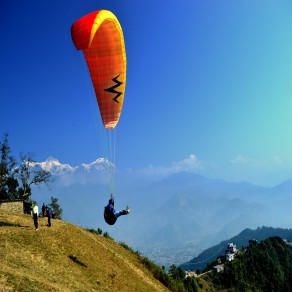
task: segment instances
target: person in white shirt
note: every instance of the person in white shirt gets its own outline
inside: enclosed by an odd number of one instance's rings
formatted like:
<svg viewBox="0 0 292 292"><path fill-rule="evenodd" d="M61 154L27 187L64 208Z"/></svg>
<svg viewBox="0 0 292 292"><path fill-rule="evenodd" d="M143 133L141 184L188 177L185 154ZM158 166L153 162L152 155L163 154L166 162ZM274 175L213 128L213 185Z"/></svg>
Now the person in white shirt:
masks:
<svg viewBox="0 0 292 292"><path fill-rule="evenodd" d="M35 201L32 211L34 222L35 230L38 230L38 214L39 216L38 206L36 202Z"/></svg>

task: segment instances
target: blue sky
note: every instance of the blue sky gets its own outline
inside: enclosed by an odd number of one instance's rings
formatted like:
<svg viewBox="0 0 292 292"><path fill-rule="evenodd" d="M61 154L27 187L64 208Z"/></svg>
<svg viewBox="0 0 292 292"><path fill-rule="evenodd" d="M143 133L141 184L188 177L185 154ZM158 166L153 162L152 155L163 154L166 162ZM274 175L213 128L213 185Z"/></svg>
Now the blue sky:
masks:
<svg viewBox="0 0 292 292"><path fill-rule="evenodd" d="M169 174L182 170L194 171L210 177L221 178L231 181L247 181L264 185L273 185L292 177L292 21L292 1L218 1L172 0L168 1L116 0L107 1L61 0L30 0L24 1L2 0L0 6L0 33L1 37L0 56L0 91L1 97L0 134L8 133L11 147L16 157L19 152L34 152L36 160L43 161L51 155L73 166L84 162L89 163L101 156L98 140L96 121L97 110L92 95L92 90L81 53L76 51L71 39L70 28L74 21L86 14L99 9L110 9L118 18L123 28L127 54L127 82L124 106L117 132L117 166L122 170L130 170L149 175Z"/></svg>

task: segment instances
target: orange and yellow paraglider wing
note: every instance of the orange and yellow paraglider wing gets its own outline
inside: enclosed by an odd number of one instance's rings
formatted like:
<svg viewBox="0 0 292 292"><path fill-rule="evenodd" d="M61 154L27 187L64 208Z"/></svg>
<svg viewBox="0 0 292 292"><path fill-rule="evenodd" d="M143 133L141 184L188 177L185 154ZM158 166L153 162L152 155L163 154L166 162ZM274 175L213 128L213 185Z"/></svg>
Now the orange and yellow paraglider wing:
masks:
<svg viewBox="0 0 292 292"><path fill-rule="evenodd" d="M113 129L117 124L119 120L123 104L126 82L126 57L123 33L120 25L116 17L109 11L101 10L87 15L78 20L72 25L71 32L73 41L77 49L83 50L86 61L88 66L95 92L103 122L106 129Z"/></svg>

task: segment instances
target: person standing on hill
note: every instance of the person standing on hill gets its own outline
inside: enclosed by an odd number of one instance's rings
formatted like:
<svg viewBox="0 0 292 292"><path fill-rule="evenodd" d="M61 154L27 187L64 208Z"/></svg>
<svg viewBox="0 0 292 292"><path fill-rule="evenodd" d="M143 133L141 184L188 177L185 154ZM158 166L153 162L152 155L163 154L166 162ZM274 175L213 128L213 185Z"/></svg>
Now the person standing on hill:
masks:
<svg viewBox="0 0 292 292"><path fill-rule="evenodd" d="M42 217L46 217L45 216L46 207L44 203L43 202L42 209Z"/></svg>
<svg viewBox="0 0 292 292"><path fill-rule="evenodd" d="M38 206L36 202L35 202L32 210L33 218L34 222L35 230L38 230L38 214L39 216Z"/></svg>
<svg viewBox="0 0 292 292"><path fill-rule="evenodd" d="M50 208L48 207L46 207L46 214L48 218L48 227L51 227L51 221L52 213Z"/></svg>

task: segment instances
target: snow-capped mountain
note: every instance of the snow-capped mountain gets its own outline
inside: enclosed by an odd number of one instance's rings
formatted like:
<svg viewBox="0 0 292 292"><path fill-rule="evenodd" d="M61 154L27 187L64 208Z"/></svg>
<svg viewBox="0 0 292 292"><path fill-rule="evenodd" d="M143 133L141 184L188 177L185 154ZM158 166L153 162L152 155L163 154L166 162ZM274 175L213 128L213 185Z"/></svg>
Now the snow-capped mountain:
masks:
<svg viewBox="0 0 292 292"><path fill-rule="evenodd" d="M93 171L94 170L103 170L107 168L115 166L110 162L110 161L104 158L98 158L93 162L89 164L84 164L86 163L81 164L81 167L83 167L84 171L89 172Z"/></svg>
<svg viewBox="0 0 292 292"><path fill-rule="evenodd" d="M38 162L30 163L31 166L35 167L39 166L40 167L44 170L51 172L54 175L58 175L75 172L78 167L73 167L68 164L61 164L58 159L55 158L51 156L49 157L48 157L46 161L42 162Z"/></svg>
<svg viewBox="0 0 292 292"><path fill-rule="evenodd" d="M76 166L72 166L68 164L63 164L59 162L59 160L51 156L50 156L43 162L38 162L30 163L31 167L35 167L39 166L44 170L48 171L52 173L52 175L58 175L69 174L79 172L87 172L87 173L95 171L100 171L114 165L111 162L104 158L99 158L94 161L91 163L87 164L83 163L80 165Z"/></svg>

